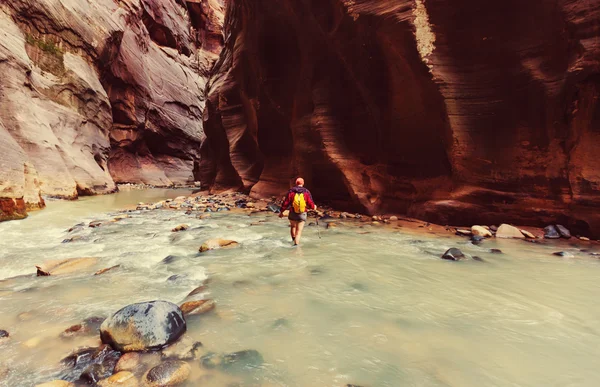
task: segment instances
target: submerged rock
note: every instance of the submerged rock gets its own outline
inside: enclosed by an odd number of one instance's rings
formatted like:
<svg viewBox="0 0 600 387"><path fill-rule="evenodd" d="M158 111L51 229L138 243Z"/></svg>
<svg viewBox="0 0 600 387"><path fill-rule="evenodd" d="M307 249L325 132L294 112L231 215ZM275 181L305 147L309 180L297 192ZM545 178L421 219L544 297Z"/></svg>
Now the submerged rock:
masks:
<svg viewBox="0 0 600 387"><path fill-rule="evenodd" d="M507 224L502 224L498 229L496 232L496 237L499 238L504 238L508 239L513 238L524 239L525 237L518 228L515 227Z"/></svg>
<svg viewBox="0 0 600 387"><path fill-rule="evenodd" d="M177 341L177 342L162 350L162 357L165 359L188 360L193 360L198 359L203 346L201 342L195 341L190 337L184 335L184 336Z"/></svg>
<svg viewBox="0 0 600 387"><path fill-rule="evenodd" d="M457 248L450 248L443 254L441 258L443 259L457 261L466 258L462 251Z"/></svg>
<svg viewBox="0 0 600 387"><path fill-rule="evenodd" d="M181 309L185 315L197 315L206 313L212 310L217 306L214 300L209 299L207 300L189 301L182 304Z"/></svg>
<svg viewBox="0 0 600 387"><path fill-rule="evenodd" d="M0 342L3 339L5 339L9 337L9 333L5 330L1 330L0 328Z"/></svg>
<svg viewBox="0 0 600 387"><path fill-rule="evenodd" d="M106 379L100 380L97 384L98 387L138 387L139 384L137 379L133 373L128 371L122 371L114 374Z"/></svg>
<svg viewBox="0 0 600 387"><path fill-rule="evenodd" d="M217 369L232 374L243 374L247 372L261 367L264 362L262 355L257 350L244 350L237 352L221 355L210 353L201 358L201 363L205 368L212 369Z"/></svg>
<svg viewBox="0 0 600 387"><path fill-rule="evenodd" d="M551 225L544 227L544 238L549 239L559 239L560 237L560 235L558 231L555 226Z"/></svg>
<svg viewBox="0 0 600 387"><path fill-rule="evenodd" d="M137 352L129 352L123 354L119 359L115 367L115 372L128 371L132 371L138 368L141 364L141 355Z"/></svg>
<svg viewBox="0 0 600 387"><path fill-rule="evenodd" d="M501 254L503 253L502 250L494 248L490 249L490 252L496 254Z"/></svg>
<svg viewBox="0 0 600 387"><path fill-rule="evenodd" d="M71 259L49 260L38 266L36 266L38 276L42 276L59 275L68 274L91 267L97 263L97 258L75 258Z"/></svg>
<svg viewBox="0 0 600 387"><path fill-rule="evenodd" d="M186 224L182 224L172 229L172 232L178 232L187 230L190 227Z"/></svg>
<svg viewBox="0 0 600 387"><path fill-rule="evenodd" d="M35 387L77 387L73 383L63 380L54 380L56 381L52 381L36 385Z"/></svg>
<svg viewBox="0 0 600 387"><path fill-rule="evenodd" d="M471 242L476 245L478 245L482 243L485 239L486 238L480 235L473 235L471 238Z"/></svg>
<svg viewBox="0 0 600 387"><path fill-rule="evenodd" d="M191 373L191 368L189 364L179 360L168 360L151 369L144 375L143 380L146 387L164 387L177 386L183 384L189 377Z"/></svg>
<svg viewBox="0 0 600 387"><path fill-rule="evenodd" d="M68 328L60 334L60 338L71 338L77 336L97 334L101 325L105 318L99 317L92 317L85 319L82 323L74 325Z"/></svg>
<svg viewBox="0 0 600 387"><path fill-rule="evenodd" d="M200 253L205 252L211 250L222 248L232 248L238 246L238 242L232 240L216 239L211 239L209 240L208 240L200 246L199 251Z"/></svg>
<svg viewBox="0 0 600 387"><path fill-rule="evenodd" d="M105 274L105 273L121 267L121 265L114 265L114 266L107 268L102 269L96 272L94 275L100 275Z"/></svg>
<svg viewBox="0 0 600 387"><path fill-rule="evenodd" d="M561 225L557 224L555 227L562 238L569 239L571 238L571 234L569 230L565 227Z"/></svg>
<svg viewBox="0 0 600 387"><path fill-rule="evenodd" d="M157 350L177 340L186 330L186 323L182 312L177 305L164 301L153 301L129 305L123 308L110 317L100 327L102 342L108 344L121 351L127 352L134 351Z"/></svg>
<svg viewBox="0 0 600 387"><path fill-rule="evenodd" d="M554 252L553 255L563 257L570 258L574 257L573 253L562 251L560 252Z"/></svg>
<svg viewBox="0 0 600 387"><path fill-rule="evenodd" d="M108 345L103 345L97 348L84 348L72 353L60 362L69 368L59 376L63 379L77 381L87 384L92 384L97 382L102 379L109 377L113 372L121 353L114 350Z"/></svg>

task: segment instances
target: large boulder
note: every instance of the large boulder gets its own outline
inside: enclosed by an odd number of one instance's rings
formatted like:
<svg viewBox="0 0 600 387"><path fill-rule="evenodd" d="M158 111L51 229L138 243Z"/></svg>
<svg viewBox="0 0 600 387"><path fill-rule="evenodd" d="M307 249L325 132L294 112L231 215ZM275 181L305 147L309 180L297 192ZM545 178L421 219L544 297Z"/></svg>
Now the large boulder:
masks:
<svg viewBox="0 0 600 387"><path fill-rule="evenodd" d="M182 312L177 305L166 301L153 301L134 304L126 306L104 321L100 329L102 342L110 345L114 348L124 352L138 351L157 350L177 340L186 330L186 322Z"/></svg>
<svg viewBox="0 0 600 387"><path fill-rule="evenodd" d="M525 237L519 229L513 226L506 224L502 224L498 229L496 233L496 237L499 238L506 238L508 239L513 238L524 239Z"/></svg>

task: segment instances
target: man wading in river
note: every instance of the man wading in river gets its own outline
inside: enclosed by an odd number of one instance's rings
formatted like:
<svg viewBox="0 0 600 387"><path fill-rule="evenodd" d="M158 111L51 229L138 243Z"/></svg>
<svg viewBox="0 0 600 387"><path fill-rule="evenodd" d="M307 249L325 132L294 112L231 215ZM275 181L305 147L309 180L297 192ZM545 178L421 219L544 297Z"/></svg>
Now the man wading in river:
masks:
<svg viewBox="0 0 600 387"><path fill-rule="evenodd" d="M295 246L299 245L301 236L307 217L307 208L315 210L317 208L308 189L304 188L304 179L299 177L296 181L296 186L290 189L287 194L283 204L281 207L279 218L283 217L283 213L289 206L290 209L288 218L290 222L291 228L290 233Z"/></svg>

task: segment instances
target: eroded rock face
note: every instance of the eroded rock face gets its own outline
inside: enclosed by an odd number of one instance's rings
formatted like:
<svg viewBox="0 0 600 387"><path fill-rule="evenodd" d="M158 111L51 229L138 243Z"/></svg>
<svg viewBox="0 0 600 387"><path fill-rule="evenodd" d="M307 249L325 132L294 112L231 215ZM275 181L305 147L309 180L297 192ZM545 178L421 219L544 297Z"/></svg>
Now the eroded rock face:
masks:
<svg viewBox="0 0 600 387"><path fill-rule="evenodd" d="M444 224L505 223L543 225L559 221L576 232L600 232L600 159L594 155L600 144L600 26L600 0L555 0L494 4L472 0L464 2L409 0L313 0L251 1L229 1L225 28L228 39L209 86L202 159L198 170L204 186L210 185L214 191L230 188L249 190L255 196L282 195L295 175L303 175L316 198L347 209L371 213L400 212Z"/></svg>
<svg viewBox="0 0 600 387"><path fill-rule="evenodd" d="M217 58L222 45L221 30L224 10L222 0L138 0L81 2L77 0L13 0L0 7L0 110L0 221L25 217L27 210L45 206L40 194L71 199L84 195L114 192L119 181L160 185L182 184L194 180L194 166L198 164L200 144L204 138L202 119L205 85L210 67Z"/></svg>

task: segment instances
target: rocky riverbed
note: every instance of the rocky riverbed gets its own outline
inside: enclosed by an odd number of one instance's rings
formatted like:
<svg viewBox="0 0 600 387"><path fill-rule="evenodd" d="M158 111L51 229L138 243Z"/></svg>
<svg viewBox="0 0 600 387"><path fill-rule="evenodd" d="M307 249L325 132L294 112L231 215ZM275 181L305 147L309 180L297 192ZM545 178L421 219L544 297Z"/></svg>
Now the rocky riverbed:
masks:
<svg viewBox="0 0 600 387"><path fill-rule="evenodd" d="M0 318L0 345L8 355L0 364L0 382L9 385L70 386L74 385L129 386L205 385L209 386L340 385L354 384L392 386L420 377L433 385L475 385L477 380L513 381L523 371L516 363L509 373L485 366L469 353L459 355L460 363L477 362L478 370L452 362L465 376L456 376L435 353L450 353L463 346L475 350L474 338L498 347L497 339L515 343L528 367L536 368L533 341L555 352L550 361L557 364L564 360L560 326L569 326L572 345L586 352L598 341L598 334L586 323L599 317L589 305L593 298L582 298L581 287L596 288L594 271L600 270L598 242L576 237L559 225L550 225L544 230L503 225L449 227L390 215L372 216L344 213L327 208L311 214L302 248L291 248L286 221L277 218L278 202L254 200L239 193L213 195L172 193L170 199L139 201L117 211L88 215L57 231L32 215L38 235L1 229L13 242L4 246L0 262L17 276L0 280L0 303L5 314ZM514 353L508 347L492 357L504 365ZM534 384L551 378L535 377L528 380ZM529 331L529 323L540 326L538 333ZM429 338L431 334L446 343L441 346Z"/></svg>

